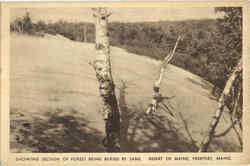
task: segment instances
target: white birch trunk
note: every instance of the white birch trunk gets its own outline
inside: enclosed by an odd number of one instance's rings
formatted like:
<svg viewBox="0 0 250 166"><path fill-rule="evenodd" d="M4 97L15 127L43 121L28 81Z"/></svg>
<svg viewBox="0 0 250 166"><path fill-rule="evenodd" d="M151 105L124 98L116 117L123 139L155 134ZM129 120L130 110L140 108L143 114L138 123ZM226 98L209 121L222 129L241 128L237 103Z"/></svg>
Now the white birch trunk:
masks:
<svg viewBox="0 0 250 166"><path fill-rule="evenodd" d="M93 9L96 22L95 24L96 30L96 53L97 51L96 57L93 63L94 68L96 72L96 76L99 83L99 89L100 95L102 99L104 117L106 124L105 123L106 132L106 138L104 144L106 151L111 152L115 152L120 151L120 115L118 107L117 100L115 94L115 86L113 80L111 71L110 54L110 50L107 27L108 22L108 18L111 14L104 8L96 8L98 9Z"/></svg>
<svg viewBox="0 0 250 166"><path fill-rule="evenodd" d="M177 40L174 48L171 54L168 54L164 59L161 66L159 75L154 84L153 89L153 97L151 102L148 107L146 111L146 114L151 114L151 113L156 111L162 99L162 97L160 93L160 85L162 81L164 74L166 66L168 65L170 61L173 57L179 41L180 39L180 35Z"/></svg>
<svg viewBox="0 0 250 166"><path fill-rule="evenodd" d="M207 134L204 138L202 142L200 147L199 152L206 152L208 149L208 147L214 136L215 132L215 130L219 122L221 117L224 110L225 104L226 104L225 102L232 88L232 86L240 71L241 73L242 69L242 60L241 58L238 64L231 75L227 82L223 91L220 97L218 107L214 116L209 126L209 129Z"/></svg>

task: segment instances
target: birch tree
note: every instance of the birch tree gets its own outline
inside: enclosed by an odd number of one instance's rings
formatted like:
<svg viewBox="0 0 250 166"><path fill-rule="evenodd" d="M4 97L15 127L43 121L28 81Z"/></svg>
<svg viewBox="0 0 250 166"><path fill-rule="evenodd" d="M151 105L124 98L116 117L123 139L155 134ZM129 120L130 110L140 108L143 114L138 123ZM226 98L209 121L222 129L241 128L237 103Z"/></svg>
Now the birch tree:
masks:
<svg viewBox="0 0 250 166"><path fill-rule="evenodd" d="M242 73L242 60L241 58L228 80L221 95L219 99L218 107L209 126L208 132L204 138L202 142L200 147L199 152L206 152L208 149L209 145L214 137L219 137L217 136L222 135L224 134L219 134L215 135L215 130L217 126L224 111L224 107L225 107L231 91L232 91L234 82L235 82L238 76L238 75ZM233 129L236 122L232 120L232 114L231 116L231 120L232 126L229 127L224 133L228 132L232 127ZM238 97L234 100L239 100L239 98ZM242 145L241 139L240 141L241 145ZM237 132L236 134L238 135ZM238 93L240 93L239 91ZM240 95L236 95L238 96ZM238 103L237 101L236 103Z"/></svg>
<svg viewBox="0 0 250 166"><path fill-rule="evenodd" d="M95 59L92 64L95 70L97 79L99 83L99 91L102 101L102 109L104 114L105 126L106 137L104 140L105 151L110 152L116 152L120 151L120 115L116 97L115 92L115 85L112 77L110 57L110 48L108 34L108 17L112 14L105 8L93 8L93 15L95 19L96 37L95 45L96 49L96 55Z"/></svg>
<svg viewBox="0 0 250 166"><path fill-rule="evenodd" d="M146 114L151 114L151 113L156 111L158 107L160 102L161 102L163 98L161 94L160 93L160 85L162 81L166 67L169 63L173 57L176 49L178 45L180 39L180 35L177 40L174 48L172 52L173 53L168 54L164 59L161 65L159 75L156 80L153 87L153 97L151 102L148 107L146 111Z"/></svg>

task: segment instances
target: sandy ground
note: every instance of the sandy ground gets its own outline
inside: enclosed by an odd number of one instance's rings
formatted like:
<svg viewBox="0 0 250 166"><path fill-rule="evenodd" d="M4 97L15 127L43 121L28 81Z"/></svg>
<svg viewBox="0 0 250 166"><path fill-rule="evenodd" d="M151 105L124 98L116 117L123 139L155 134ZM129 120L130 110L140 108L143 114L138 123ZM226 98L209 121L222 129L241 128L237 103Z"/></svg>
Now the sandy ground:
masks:
<svg viewBox="0 0 250 166"><path fill-rule="evenodd" d="M87 63L95 57L94 45L76 42L59 38L42 38L11 34L11 43L10 92L11 96L10 103L10 113L11 127L10 146L12 152L103 152L104 124L100 110L101 106L98 91L98 86L93 68ZM152 96L152 86L159 70L159 62L150 59L142 56L131 54L119 48L111 47L111 54L113 74L116 85L116 91L122 116L121 141L123 152L192 152L197 151L199 145L217 106L217 102L210 94L212 85L195 75L172 65L168 66L161 88L162 95L166 97L161 108L152 116L146 117L143 113ZM236 134L232 131L224 137L214 139L210 147L209 151L240 151L239 145ZM217 129L217 132L223 131L229 124L226 113Z"/></svg>

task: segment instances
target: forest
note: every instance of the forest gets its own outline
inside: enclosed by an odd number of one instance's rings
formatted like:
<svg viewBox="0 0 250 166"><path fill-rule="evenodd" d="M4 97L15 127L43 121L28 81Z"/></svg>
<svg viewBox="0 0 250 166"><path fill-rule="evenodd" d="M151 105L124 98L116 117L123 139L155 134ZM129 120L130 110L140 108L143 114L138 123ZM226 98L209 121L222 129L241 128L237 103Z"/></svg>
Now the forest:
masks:
<svg viewBox="0 0 250 166"><path fill-rule="evenodd" d="M236 65L242 53L242 27L241 8L234 8L234 10L226 8L216 8L214 12L224 12L225 16L216 20L210 19L196 20L174 21L144 22L129 23L113 22L110 23L108 29L111 46L115 46L126 49L129 52L159 60L162 60L171 50L178 36L181 36L181 40L172 63L177 66L189 71L202 77L215 85L213 92L214 95L218 95L225 85L225 83L233 69ZM59 34L68 38L74 41L95 43L95 31L94 24L84 22L74 23L61 20L54 23L46 23L41 20L36 23L32 21L32 16L27 12L25 16L17 18L11 23L10 27L11 31L21 32L26 34L42 36L46 33L54 35Z"/></svg>

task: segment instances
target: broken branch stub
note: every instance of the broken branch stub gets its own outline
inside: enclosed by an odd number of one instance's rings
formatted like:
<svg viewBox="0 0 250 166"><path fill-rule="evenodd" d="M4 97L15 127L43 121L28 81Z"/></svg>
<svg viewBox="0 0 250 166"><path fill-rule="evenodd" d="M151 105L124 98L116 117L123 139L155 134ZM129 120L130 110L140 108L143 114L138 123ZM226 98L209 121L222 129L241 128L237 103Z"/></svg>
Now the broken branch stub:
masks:
<svg viewBox="0 0 250 166"><path fill-rule="evenodd" d="M104 116L105 123L106 139L104 140L104 144L106 151L111 152L116 152L120 151L120 115L116 97L115 94L115 85L113 81L111 68L110 55L110 49L108 35L108 30L107 26L108 22L108 17L112 14L105 8L93 8L93 16L95 17L96 39L96 56L94 61L92 64L96 72L96 76L99 83L99 92L102 99L103 112Z"/></svg>

